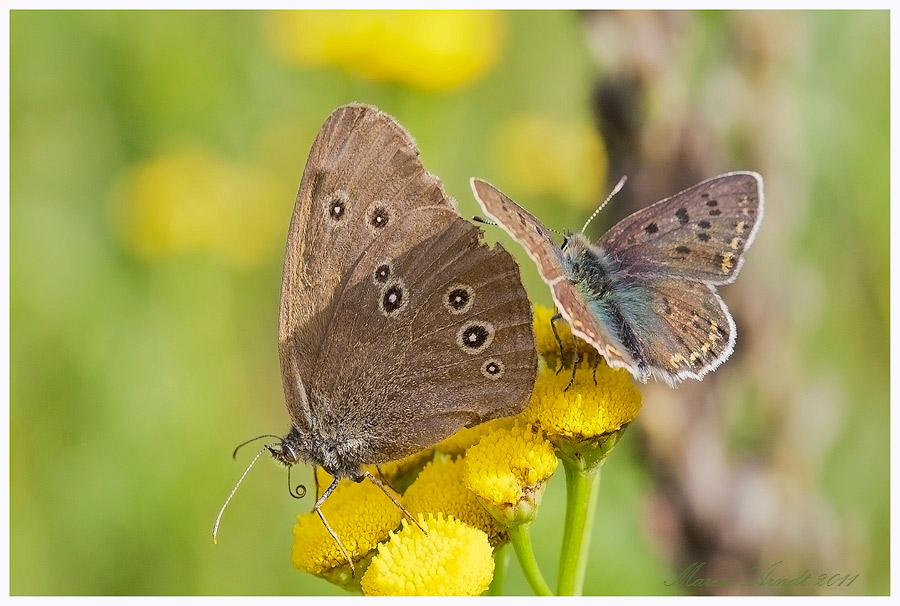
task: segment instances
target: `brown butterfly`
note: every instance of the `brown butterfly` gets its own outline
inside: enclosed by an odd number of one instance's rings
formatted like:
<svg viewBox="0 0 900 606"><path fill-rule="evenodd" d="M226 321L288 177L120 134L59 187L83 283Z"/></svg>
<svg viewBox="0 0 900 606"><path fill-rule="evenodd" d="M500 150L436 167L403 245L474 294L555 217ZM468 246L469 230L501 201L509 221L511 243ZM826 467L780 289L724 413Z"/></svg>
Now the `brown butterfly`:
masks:
<svg viewBox="0 0 900 606"><path fill-rule="evenodd" d="M284 261L279 321L279 350L284 392L292 427L287 435L264 449L288 468L301 461L321 466L335 479L313 506L336 541L344 549L322 515L321 506L343 477L359 482L366 478L383 487L363 466L397 459L429 446L465 427L522 411L534 387L537 365L531 308L514 259L499 245L492 248L481 241L481 231L462 218L438 179L424 170L412 138L393 118L373 107L352 103L335 110L324 123L312 147L291 218Z"/></svg>

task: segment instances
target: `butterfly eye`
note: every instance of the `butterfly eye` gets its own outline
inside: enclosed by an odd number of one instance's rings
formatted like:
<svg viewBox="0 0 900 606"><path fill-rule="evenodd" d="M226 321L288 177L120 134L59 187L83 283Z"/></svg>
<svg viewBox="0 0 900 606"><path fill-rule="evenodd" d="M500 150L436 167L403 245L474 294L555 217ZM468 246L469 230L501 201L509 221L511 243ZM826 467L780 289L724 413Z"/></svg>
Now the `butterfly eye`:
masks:
<svg viewBox="0 0 900 606"><path fill-rule="evenodd" d="M481 371L484 376L492 380L496 380L503 376L504 372L504 364L498 359L494 358L490 358L482 364Z"/></svg>
<svg viewBox="0 0 900 606"><path fill-rule="evenodd" d="M487 322L471 321L463 325L457 333L457 343L460 348L467 353L472 354L476 354L482 351L492 343L495 331L493 325Z"/></svg>
<svg viewBox="0 0 900 606"><path fill-rule="evenodd" d="M379 303L382 313L388 317L393 317L397 315L405 309L408 303L408 294L402 281L398 281L382 291L381 298Z"/></svg>
<svg viewBox="0 0 900 606"><path fill-rule="evenodd" d="M388 211L383 205L375 205L368 215L368 223L371 228L383 228L388 224L390 216Z"/></svg>
<svg viewBox="0 0 900 606"><path fill-rule="evenodd" d="M373 275L374 281L379 284L383 284L387 282L391 274L391 268L387 263L383 263L376 267Z"/></svg>
<svg viewBox="0 0 900 606"><path fill-rule="evenodd" d="M337 222L343 219L347 213L347 194L342 190L338 190L325 197L324 202L326 208L330 219Z"/></svg>
<svg viewBox="0 0 900 606"><path fill-rule="evenodd" d="M454 284L446 290L444 297L444 305L448 312L455 315L461 314L470 310L474 302L474 290L471 286L463 284Z"/></svg>

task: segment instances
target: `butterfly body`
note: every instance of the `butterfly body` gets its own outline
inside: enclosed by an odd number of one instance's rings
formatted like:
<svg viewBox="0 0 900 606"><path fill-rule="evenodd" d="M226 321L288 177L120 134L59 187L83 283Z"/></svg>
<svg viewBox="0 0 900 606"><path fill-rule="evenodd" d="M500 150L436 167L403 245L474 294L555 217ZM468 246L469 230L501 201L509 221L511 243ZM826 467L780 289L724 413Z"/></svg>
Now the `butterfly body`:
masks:
<svg viewBox="0 0 900 606"><path fill-rule="evenodd" d="M641 326L646 323L640 312L647 306L649 298L643 290L634 287L634 282L621 272L618 263L599 246L590 243L580 234L571 234L567 236L563 249L567 279L576 289L581 298L586 301L590 310L604 326L610 327L610 345L618 351L627 352L634 360L639 371L643 374L648 370L640 357L640 345L634 326Z"/></svg>
<svg viewBox="0 0 900 606"><path fill-rule="evenodd" d="M736 333L734 322L715 287L734 281L743 263L743 254L755 238L763 212L762 177L752 172L734 172L709 179L628 216L592 244L581 234L568 235L562 248L556 243L550 231L537 219L490 184L473 178L472 189L485 212L519 242L533 259L550 289L559 312L570 324L574 333L595 347L612 367L627 368L636 379L646 382L651 375L673 386L685 378L699 379L719 366L733 351Z"/></svg>

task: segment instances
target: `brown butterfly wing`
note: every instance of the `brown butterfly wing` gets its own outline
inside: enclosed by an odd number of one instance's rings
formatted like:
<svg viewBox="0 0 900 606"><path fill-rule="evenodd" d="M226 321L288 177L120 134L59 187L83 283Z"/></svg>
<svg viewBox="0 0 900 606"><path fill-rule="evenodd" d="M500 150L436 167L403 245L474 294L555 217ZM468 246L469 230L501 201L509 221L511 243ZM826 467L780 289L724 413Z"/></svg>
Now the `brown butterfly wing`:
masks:
<svg viewBox="0 0 900 606"><path fill-rule="evenodd" d="M655 275L675 276L715 284L726 284L734 281L743 263L743 254L755 238L764 210L763 182L760 175L752 172L734 172L714 177L634 213L613 226L598 242L605 252L616 261L623 272L635 276Z"/></svg>
<svg viewBox="0 0 900 606"><path fill-rule="evenodd" d="M645 337L640 344L641 352L653 375L673 386L679 381L686 378L701 379L706 373L715 369L729 357L733 350L736 337L735 324L724 303L712 285L690 281L675 277L654 277L646 280L644 286L650 294L646 310L642 315L645 327L641 334Z"/></svg>
<svg viewBox="0 0 900 606"><path fill-rule="evenodd" d="M297 365L306 377L315 361L324 326L329 320L322 315L360 256L383 230L405 212L417 207L430 206L455 207L438 179L425 171L419 158L419 152L408 132L390 116L370 106L352 104L337 108L327 119L313 144L304 172L289 227L283 273L279 325L283 377L293 376L292 365ZM288 361L284 355L284 341L293 337L300 348Z"/></svg>
<svg viewBox="0 0 900 606"><path fill-rule="evenodd" d="M566 277L564 256L559 246L555 241L550 231L535 217L489 183L480 179L472 178L470 183L476 198L485 213L523 247L536 264L543 279L552 286Z"/></svg>
<svg viewBox="0 0 900 606"><path fill-rule="evenodd" d="M480 231L448 208L417 208L398 217L394 225L373 241L358 261L325 315L331 319L323 329L321 348L304 387L324 440L359 446L348 463L372 463L399 458L441 440L463 426L518 413L525 407L533 388L537 365L531 311L514 259L498 245L493 250L480 241Z"/></svg>

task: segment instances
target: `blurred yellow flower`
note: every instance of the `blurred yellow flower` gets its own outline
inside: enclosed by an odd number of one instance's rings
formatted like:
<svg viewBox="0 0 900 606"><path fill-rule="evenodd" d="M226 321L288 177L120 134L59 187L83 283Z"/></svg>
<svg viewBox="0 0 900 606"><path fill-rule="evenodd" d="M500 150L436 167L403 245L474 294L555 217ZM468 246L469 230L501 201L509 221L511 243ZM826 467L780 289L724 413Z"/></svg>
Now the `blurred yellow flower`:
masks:
<svg viewBox="0 0 900 606"><path fill-rule="evenodd" d="M380 545L361 581L363 592L368 595L447 596L476 596L484 592L492 581L494 566L493 553L486 534L452 517L445 517L441 514L424 516L420 514L417 518L427 534L404 519L402 528L398 533L390 532L390 540Z"/></svg>
<svg viewBox="0 0 900 606"><path fill-rule="evenodd" d="M510 428L501 428L493 430L465 452L464 480L468 488L473 491L492 515L505 526L524 523L533 519L539 504L545 482L553 475L558 463L553 447L534 426L516 423Z"/></svg>
<svg viewBox="0 0 900 606"><path fill-rule="evenodd" d="M496 63L505 40L505 22L502 14L491 11L360 11L280 11L267 14L266 31L277 55L287 62L306 67L335 66L355 72L373 80L397 82L428 91L438 91L452 89L477 79Z"/></svg>
<svg viewBox="0 0 900 606"><path fill-rule="evenodd" d="M601 189L606 177L607 167L606 150L598 133L590 123L562 121L538 114L521 114L508 119L491 137L490 148L497 164L498 182L515 183L517 192L526 197L547 196L587 209L593 209L601 200Z"/></svg>
<svg viewBox="0 0 900 606"><path fill-rule="evenodd" d="M402 511L371 481L356 483L344 479L321 507L323 514L354 562L360 561L372 552L379 542L387 538L390 532L400 525ZM327 577L337 569L345 569L347 565L346 559L316 513L312 511L298 515L298 521L293 530L294 538L292 561L297 568L314 574Z"/></svg>
<svg viewBox="0 0 900 606"><path fill-rule="evenodd" d="M560 342L562 346L562 364L571 368L574 358L573 353L577 342L579 363L593 367L600 355L595 348L580 338L574 339L569 325L564 318L560 318L552 325L556 327L559 338L559 343L554 335L550 320L556 312L551 309L537 304L534 308L534 325L537 351L546 362L548 367L556 369L560 362Z"/></svg>
<svg viewBox="0 0 900 606"><path fill-rule="evenodd" d="M249 266L260 263L282 245L291 201L274 187L272 178L261 170L227 161L206 150L195 149L160 155L145 161L132 168L122 181L114 210L121 235L128 248L145 259L154 259L194 251L210 251L239 266Z"/></svg>
<svg viewBox="0 0 900 606"><path fill-rule="evenodd" d="M463 480L464 461L461 457L455 459L448 455L439 454L423 468L416 479L404 494L403 503L412 514L439 513L456 518L469 525L485 532L488 536L492 545L498 544L503 538L503 529L499 527L494 519L479 502L474 493L467 488Z"/></svg>
<svg viewBox="0 0 900 606"><path fill-rule="evenodd" d="M596 386L594 382L594 369L588 364L580 365L570 388L571 372L565 370L558 374L548 368L539 373L531 401L522 415L526 421L540 426L554 444L557 436L578 440L598 437L616 431L635 418L642 405L642 395L632 381L629 373L623 369L610 369L602 360L596 369Z"/></svg>

